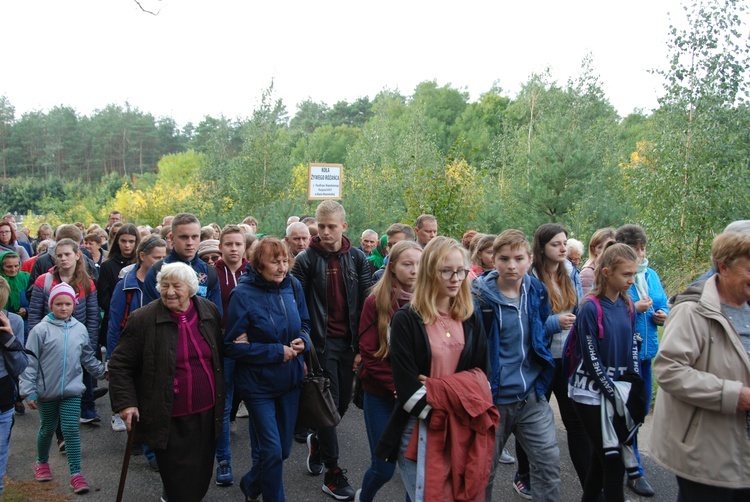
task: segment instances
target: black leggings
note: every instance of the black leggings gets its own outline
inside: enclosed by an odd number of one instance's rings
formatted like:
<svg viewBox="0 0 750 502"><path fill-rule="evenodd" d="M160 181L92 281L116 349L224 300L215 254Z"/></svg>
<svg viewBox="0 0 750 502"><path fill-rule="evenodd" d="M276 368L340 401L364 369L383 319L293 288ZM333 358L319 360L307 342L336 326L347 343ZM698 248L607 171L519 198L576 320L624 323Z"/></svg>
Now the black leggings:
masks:
<svg viewBox="0 0 750 502"><path fill-rule="evenodd" d="M585 405L573 401L573 406L589 436L592 449L591 459L584 486L582 502L596 502L603 490L606 502L623 502L624 498L623 487L623 481L625 467L619 454L613 458L605 457L602 442L601 414L600 405Z"/></svg>

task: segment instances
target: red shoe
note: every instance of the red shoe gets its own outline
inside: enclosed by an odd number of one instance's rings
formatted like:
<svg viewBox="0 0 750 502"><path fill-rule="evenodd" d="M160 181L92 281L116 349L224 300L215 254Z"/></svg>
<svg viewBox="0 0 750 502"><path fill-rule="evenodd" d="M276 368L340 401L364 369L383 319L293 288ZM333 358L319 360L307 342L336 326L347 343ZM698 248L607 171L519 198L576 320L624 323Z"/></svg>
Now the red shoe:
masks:
<svg viewBox="0 0 750 502"><path fill-rule="evenodd" d="M72 476L70 482L70 486L76 494L83 494L89 492L90 488L89 484L87 482L81 474L77 474Z"/></svg>
<svg viewBox="0 0 750 502"><path fill-rule="evenodd" d="M44 463L36 462L34 466L34 474L37 481L43 482L52 480L52 477L50 467L48 463Z"/></svg>

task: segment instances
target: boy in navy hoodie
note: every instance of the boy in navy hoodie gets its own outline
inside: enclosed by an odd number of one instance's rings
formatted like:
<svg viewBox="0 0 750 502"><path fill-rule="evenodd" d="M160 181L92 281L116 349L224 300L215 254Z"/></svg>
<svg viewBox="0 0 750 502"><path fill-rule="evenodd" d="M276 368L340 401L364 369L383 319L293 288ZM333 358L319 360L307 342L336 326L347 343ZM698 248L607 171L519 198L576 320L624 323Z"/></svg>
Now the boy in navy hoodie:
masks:
<svg viewBox="0 0 750 502"><path fill-rule="evenodd" d="M500 412L501 420L498 430L492 471L486 493L486 500L491 500L494 476L498 458L511 432L527 452L532 467L530 475L536 501L558 501L560 497L559 449L557 444L554 415L544 395L553 377L554 365L544 327L550 308L546 286L526 273L531 263L531 247L525 235L517 230L506 230L497 237L493 244L495 270L477 278L473 284L476 308L481 311L483 323L488 336L488 350L492 372L490 380L494 401Z"/></svg>

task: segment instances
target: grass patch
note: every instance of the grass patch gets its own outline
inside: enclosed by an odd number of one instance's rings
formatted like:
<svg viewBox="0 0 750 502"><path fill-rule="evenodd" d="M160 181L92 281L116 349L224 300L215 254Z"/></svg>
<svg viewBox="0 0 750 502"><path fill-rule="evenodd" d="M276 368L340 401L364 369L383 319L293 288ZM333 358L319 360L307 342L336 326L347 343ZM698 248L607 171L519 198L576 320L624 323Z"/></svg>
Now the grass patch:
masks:
<svg viewBox="0 0 750 502"><path fill-rule="evenodd" d="M71 495L64 495L60 493L58 484L54 481L42 483L35 481L25 481L23 482L15 481L6 476L4 480L4 487L3 494L1 498L2 502L26 502L30 501L39 502L67 502L73 499Z"/></svg>

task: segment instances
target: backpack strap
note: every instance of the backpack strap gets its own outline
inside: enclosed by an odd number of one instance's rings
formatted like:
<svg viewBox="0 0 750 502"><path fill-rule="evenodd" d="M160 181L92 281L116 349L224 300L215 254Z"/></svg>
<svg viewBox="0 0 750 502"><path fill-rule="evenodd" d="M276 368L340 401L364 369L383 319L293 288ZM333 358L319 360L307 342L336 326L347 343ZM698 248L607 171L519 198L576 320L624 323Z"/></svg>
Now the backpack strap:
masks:
<svg viewBox="0 0 750 502"><path fill-rule="evenodd" d="M53 279L54 281L53 273L49 272L45 274L44 290L44 294L45 300L48 298L52 287Z"/></svg>
<svg viewBox="0 0 750 502"><path fill-rule="evenodd" d="M588 299L595 305L597 312L597 321L599 336L600 339L603 339L604 335L603 320L603 313L599 299L593 295L588 295L583 299Z"/></svg>
<svg viewBox="0 0 750 502"><path fill-rule="evenodd" d="M123 319L120 325L120 329L124 329L127 320L131 311L131 305L134 293L131 289L126 292L126 305L123 316Z"/></svg>

